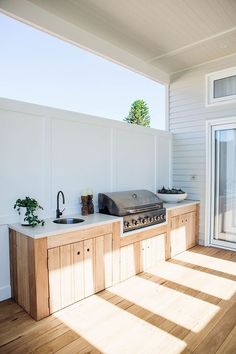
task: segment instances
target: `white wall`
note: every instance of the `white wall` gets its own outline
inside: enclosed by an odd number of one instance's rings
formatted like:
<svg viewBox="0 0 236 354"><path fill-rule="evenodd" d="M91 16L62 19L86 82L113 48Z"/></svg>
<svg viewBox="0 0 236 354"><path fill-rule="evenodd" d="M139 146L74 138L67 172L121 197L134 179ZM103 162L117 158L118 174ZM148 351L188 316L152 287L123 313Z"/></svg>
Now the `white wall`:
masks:
<svg viewBox="0 0 236 354"><path fill-rule="evenodd" d="M1 164L0 186L0 300L10 296L8 244L8 234L7 223L18 222L19 218L13 208L15 200L26 196L35 197L44 208L44 217L50 217L55 215L56 203L56 194L60 189L64 191L66 199L66 214L80 212L79 197L85 188L92 188L95 193L95 204L97 200L97 193L99 192L146 188L155 192L162 184L171 185L171 133L137 126L131 126L124 123L96 117L4 99L0 99L0 160Z"/></svg>
<svg viewBox="0 0 236 354"><path fill-rule="evenodd" d="M187 191L191 199L198 199L201 201L200 220L200 243L204 244L205 236L205 195L206 157L206 120L215 119L224 117L235 116L236 112L236 104L232 103L211 107L205 107L205 97L206 93L205 84L205 74L234 66L236 65L236 55L218 61L212 62L194 69L172 75L169 93L170 97L169 107L170 121L170 131L174 133L173 138L173 184L181 187Z"/></svg>

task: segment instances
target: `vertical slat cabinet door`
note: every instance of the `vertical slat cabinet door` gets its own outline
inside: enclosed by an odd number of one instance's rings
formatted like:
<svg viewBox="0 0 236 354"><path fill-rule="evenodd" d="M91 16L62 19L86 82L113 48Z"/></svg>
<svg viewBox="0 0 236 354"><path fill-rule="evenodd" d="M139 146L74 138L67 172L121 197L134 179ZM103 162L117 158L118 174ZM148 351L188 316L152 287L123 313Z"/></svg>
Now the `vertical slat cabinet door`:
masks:
<svg viewBox="0 0 236 354"><path fill-rule="evenodd" d="M17 236L17 271L18 293L18 303L28 312L30 312L30 291L29 287L30 285L28 281L29 275L28 253L28 237L21 234L20 233L18 238Z"/></svg>
<svg viewBox="0 0 236 354"><path fill-rule="evenodd" d="M149 239L150 245L150 267L152 267L156 265L158 260L158 239L157 237L153 237Z"/></svg>
<svg viewBox="0 0 236 354"><path fill-rule="evenodd" d="M152 241L151 239L147 239L146 242L146 246L144 251L145 253L145 268L144 270L146 271L151 267L153 263L152 254Z"/></svg>
<svg viewBox="0 0 236 354"><path fill-rule="evenodd" d="M85 297L84 288L84 252L83 241L75 243L72 245L73 249L73 271L74 291L74 300L75 302L80 300L84 298Z"/></svg>
<svg viewBox="0 0 236 354"><path fill-rule="evenodd" d="M138 241L137 243L128 245L121 248L120 251L120 277L121 281L125 280L135 275L141 271L140 268L140 244Z"/></svg>
<svg viewBox="0 0 236 354"><path fill-rule="evenodd" d="M112 286L113 282L113 243L112 234L109 234L104 236L104 256L105 274L105 288Z"/></svg>
<svg viewBox="0 0 236 354"><path fill-rule="evenodd" d="M187 235L187 249L193 247L195 244L196 246L196 212L190 212L192 213L185 214L186 231Z"/></svg>
<svg viewBox="0 0 236 354"><path fill-rule="evenodd" d="M60 271L61 273L60 264L60 247L56 247L48 250L48 260L49 282L49 286L50 310L50 314L61 309L62 308L61 301L61 278Z"/></svg>
<svg viewBox="0 0 236 354"><path fill-rule="evenodd" d="M131 244L127 246L127 277L129 278L135 275L135 247L134 245L136 244Z"/></svg>
<svg viewBox="0 0 236 354"><path fill-rule="evenodd" d="M85 297L92 295L95 291L94 280L95 277L94 272L94 239L89 239L84 241L84 283L85 293Z"/></svg>
<svg viewBox="0 0 236 354"><path fill-rule="evenodd" d="M18 294L18 302L29 314L30 310L30 294L29 273L29 268L30 264L28 262L28 237L24 235L20 234L16 241L17 247L17 272Z"/></svg>
<svg viewBox="0 0 236 354"><path fill-rule="evenodd" d="M171 252L171 257L172 257L186 250L187 238L187 233L185 219L184 221L183 215L179 216L176 216L171 218L171 230L170 234Z"/></svg>
<svg viewBox="0 0 236 354"><path fill-rule="evenodd" d="M127 261L128 253L128 246L125 246L120 248L120 280L122 281L127 279L128 277L128 269L127 265L128 259Z"/></svg>
<svg viewBox="0 0 236 354"><path fill-rule="evenodd" d="M60 257L61 279L61 301L62 307L65 307L73 303L74 295L74 290L73 269L73 245L69 244L70 245L61 246L60 249Z"/></svg>
<svg viewBox="0 0 236 354"><path fill-rule="evenodd" d="M140 273L142 271L141 268L142 265L140 264L142 263L141 256L141 242L136 242L136 244L135 242L133 246L134 248L134 273L135 275Z"/></svg>
<svg viewBox="0 0 236 354"><path fill-rule="evenodd" d="M145 271L147 268L147 254L146 250L147 244L147 240L142 240L141 243L141 256L140 269L141 271Z"/></svg>
<svg viewBox="0 0 236 354"><path fill-rule="evenodd" d="M157 265L155 264L159 261L165 260L165 252L166 238L166 234L162 234L152 238L152 253L153 265Z"/></svg>
<svg viewBox="0 0 236 354"><path fill-rule="evenodd" d="M95 243L95 260L94 269L95 279L94 277L95 283L95 292L98 292L104 289L105 287L105 268L104 249L104 237L102 236L98 237L96 237L94 241Z"/></svg>

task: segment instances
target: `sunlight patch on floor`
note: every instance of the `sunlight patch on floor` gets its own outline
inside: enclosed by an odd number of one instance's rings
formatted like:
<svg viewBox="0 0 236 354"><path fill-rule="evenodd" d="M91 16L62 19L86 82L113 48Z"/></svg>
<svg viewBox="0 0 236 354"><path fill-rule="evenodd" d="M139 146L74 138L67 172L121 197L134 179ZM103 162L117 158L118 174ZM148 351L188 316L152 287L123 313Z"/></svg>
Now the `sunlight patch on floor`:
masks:
<svg viewBox="0 0 236 354"><path fill-rule="evenodd" d="M149 273L154 275L165 279L179 284L205 293L225 300L229 300L236 292L236 282L232 280L223 278L219 276L214 275L203 272L179 265L168 262L160 262L157 266L151 269Z"/></svg>
<svg viewBox="0 0 236 354"><path fill-rule="evenodd" d="M174 259L175 259L192 264L200 266L214 270L225 273L233 275L236 275L236 262L228 261L230 260L225 260L218 258L206 255L203 255L199 253L188 251L186 251L174 257Z"/></svg>
<svg viewBox="0 0 236 354"><path fill-rule="evenodd" d="M185 342L133 315L122 309L95 295L80 302L80 306L76 307L73 312L65 313L59 315L60 320L70 328L84 338L90 343L104 353L111 354L129 353L130 354L147 354L151 353L176 354L181 353L186 346ZM73 354L73 348L76 349L76 340L66 347ZM63 354L63 350L58 352ZM57 317L56 313L53 317Z"/></svg>
<svg viewBox="0 0 236 354"><path fill-rule="evenodd" d="M178 291L136 276L109 289L109 291L136 304L149 311L190 330L195 331L194 328L203 319L208 322L212 319L219 310L219 306L209 303ZM198 326L198 332L202 328Z"/></svg>

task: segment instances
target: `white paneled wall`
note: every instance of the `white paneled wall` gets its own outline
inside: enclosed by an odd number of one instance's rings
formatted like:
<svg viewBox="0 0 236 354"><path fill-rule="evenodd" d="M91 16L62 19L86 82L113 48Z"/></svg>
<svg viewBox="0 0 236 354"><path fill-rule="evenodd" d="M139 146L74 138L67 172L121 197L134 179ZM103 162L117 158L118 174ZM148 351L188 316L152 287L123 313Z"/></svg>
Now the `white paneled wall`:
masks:
<svg viewBox="0 0 236 354"><path fill-rule="evenodd" d="M50 217L55 214L56 204L56 195L59 190L63 190L66 198L66 213L80 213L79 197L85 188L92 188L95 193L95 205L97 201L97 193L99 192L146 188L155 192L162 184L171 185L171 133L137 126L131 126L124 123L96 117L4 99L0 99L0 159L1 163L0 189L0 300L10 296L9 273L8 240L7 224L19 221L18 216L13 209L15 199L27 196L35 197L44 208L42 217Z"/></svg>
<svg viewBox="0 0 236 354"><path fill-rule="evenodd" d="M197 199L201 201L200 210L200 243L204 244L205 238L205 188L206 166L206 120L235 116L236 112L236 104L232 103L209 107L205 106L206 98L205 75L208 73L235 66L236 59L236 55L224 59L207 64L191 70L175 74L171 76L169 111L170 117L169 119L170 129L173 134L173 185L179 186L187 191L190 199Z"/></svg>

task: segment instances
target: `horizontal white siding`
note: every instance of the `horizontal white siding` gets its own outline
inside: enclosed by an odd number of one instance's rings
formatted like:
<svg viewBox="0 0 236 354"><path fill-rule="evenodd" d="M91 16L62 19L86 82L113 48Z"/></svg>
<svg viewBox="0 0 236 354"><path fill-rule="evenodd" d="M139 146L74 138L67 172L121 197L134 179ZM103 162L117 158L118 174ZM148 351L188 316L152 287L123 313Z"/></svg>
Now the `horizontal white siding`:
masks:
<svg viewBox="0 0 236 354"><path fill-rule="evenodd" d="M222 61L216 61L194 69L172 75L169 93L169 97L170 131L174 133L173 140L173 185L178 186L187 191L190 199L198 199L201 201L200 222L200 233L199 240L202 244L205 239L205 226L204 222L205 218L205 211L204 207L205 203L206 149L206 145L205 141L206 137L206 120L228 117L236 115L236 104L232 103L211 107L205 107L205 97L206 93L205 82L205 74L227 68L232 67L236 65L236 55L220 60Z"/></svg>

